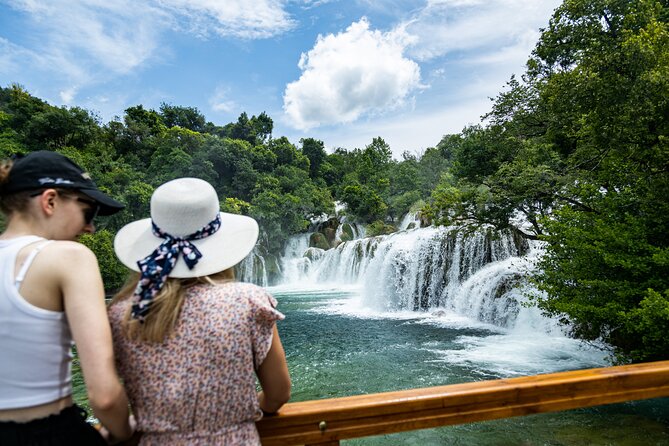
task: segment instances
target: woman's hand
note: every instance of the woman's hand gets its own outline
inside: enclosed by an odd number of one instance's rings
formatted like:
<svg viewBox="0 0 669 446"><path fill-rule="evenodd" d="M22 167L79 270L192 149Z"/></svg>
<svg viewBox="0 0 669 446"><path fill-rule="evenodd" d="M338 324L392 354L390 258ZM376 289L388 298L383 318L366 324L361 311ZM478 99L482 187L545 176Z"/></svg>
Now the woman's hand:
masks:
<svg viewBox="0 0 669 446"><path fill-rule="evenodd" d="M133 446L138 444L140 436L136 430L136 421L134 415L130 415L128 419L129 424L132 432L133 432L132 436L128 439L120 441L117 439L103 426L99 427L99 432L101 435L109 445L128 446Z"/></svg>

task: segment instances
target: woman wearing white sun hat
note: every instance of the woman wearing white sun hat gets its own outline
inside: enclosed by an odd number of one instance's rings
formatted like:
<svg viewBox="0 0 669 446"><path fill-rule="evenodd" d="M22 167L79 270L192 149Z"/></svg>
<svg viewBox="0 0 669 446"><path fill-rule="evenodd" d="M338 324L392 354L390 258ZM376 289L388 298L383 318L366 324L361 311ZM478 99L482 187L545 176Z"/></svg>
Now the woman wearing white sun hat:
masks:
<svg viewBox="0 0 669 446"><path fill-rule="evenodd" d="M121 262L138 273L114 299L109 311L119 372L123 378L137 422L137 429L143 433L140 445L210 445L261 444L254 423L262 414L276 412L289 398L291 385L284 353L275 323L285 317L275 309L276 299L256 285L234 282L232 268L251 252L257 240L258 228L256 221L249 217L220 212L219 201L214 188L205 181L193 178L179 178L158 187L151 198L151 218L132 222L120 230L115 239L114 248ZM255 383L256 375L263 390L257 394Z"/></svg>

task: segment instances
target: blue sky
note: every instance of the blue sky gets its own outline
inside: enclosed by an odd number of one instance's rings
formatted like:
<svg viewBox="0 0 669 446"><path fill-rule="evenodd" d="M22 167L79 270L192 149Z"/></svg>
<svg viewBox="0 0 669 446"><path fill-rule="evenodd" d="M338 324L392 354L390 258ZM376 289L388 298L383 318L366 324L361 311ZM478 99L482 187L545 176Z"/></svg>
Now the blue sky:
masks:
<svg viewBox="0 0 669 446"><path fill-rule="evenodd" d="M405 150L420 154L426 147L435 146L444 134L460 132L466 125L478 123L512 74L523 74L525 61L560 0L253 0L0 0L0 85L21 84L34 95L54 105L79 106L96 112L104 123L122 115L125 108L139 104L158 110L161 103L197 107L208 120L220 125L235 121L241 112L256 116L264 111L274 120L274 137L286 136L296 145L303 136L324 140L326 147L363 148L377 135L386 139L397 158Z"/></svg>

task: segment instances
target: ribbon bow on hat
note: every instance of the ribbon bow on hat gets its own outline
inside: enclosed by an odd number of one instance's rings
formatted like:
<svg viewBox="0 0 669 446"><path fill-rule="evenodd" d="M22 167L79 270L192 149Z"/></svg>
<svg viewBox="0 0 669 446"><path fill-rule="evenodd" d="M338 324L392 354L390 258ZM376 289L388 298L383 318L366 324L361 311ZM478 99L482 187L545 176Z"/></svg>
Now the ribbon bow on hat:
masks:
<svg viewBox="0 0 669 446"><path fill-rule="evenodd" d="M163 231L152 221L152 231L155 236L165 239L151 254L137 262L141 276L134 293L131 314L132 318L144 322L153 300L160 290L181 255L189 269L193 269L203 255L191 241L205 238L218 231L221 225L220 213L215 219L199 230L185 237L175 237Z"/></svg>

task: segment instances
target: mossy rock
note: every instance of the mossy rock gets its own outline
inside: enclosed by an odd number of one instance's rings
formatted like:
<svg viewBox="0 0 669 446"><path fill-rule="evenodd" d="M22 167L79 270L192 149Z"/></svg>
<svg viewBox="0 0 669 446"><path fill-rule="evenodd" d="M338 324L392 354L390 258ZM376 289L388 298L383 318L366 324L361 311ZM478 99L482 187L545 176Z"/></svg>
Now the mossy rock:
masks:
<svg viewBox="0 0 669 446"><path fill-rule="evenodd" d="M322 232L325 236L329 245L332 246L336 236L336 229L334 229L330 227L327 227L322 230Z"/></svg>
<svg viewBox="0 0 669 446"><path fill-rule="evenodd" d="M342 230L341 241L346 241L354 239L354 233L353 229L351 225L345 222L342 226ZM344 240L344 236L349 237L345 240Z"/></svg>
<svg viewBox="0 0 669 446"><path fill-rule="evenodd" d="M529 250L529 243L527 238L521 235L520 231L513 231L512 235L513 237L514 244L519 254L522 255L526 254Z"/></svg>
<svg viewBox="0 0 669 446"><path fill-rule="evenodd" d="M340 241L343 242L341 243L349 241L353 239L353 236L345 232L343 232L340 237Z"/></svg>
<svg viewBox="0 0 669 446"><path fill-rule="evenodd" d="M432 224L432 220L431 217L422 214L420 215L419 216L420 226L423 227L427 227L431 225Z"/></svg>
<svg viewBox="0 0 669 446"><path fill-rule="evenodd" d="M331 229L336 231L339 225L339 221L336 217L332 217L330 218L324 222L319 223L317 227L317 231L320 232L324 233L326 229Z"/></svg>
<svg viewBox="0 0 669 446"><path fill-rule="evenodd" d="M378 220L366 226L366 232L367 236L374 236L392 234L390 233L396 232L396 228L394 226L387 224L380 220Z"/></svg>
<svg viewBox="0 0 669 446"><path fill-rule="evenodd" d="M329 250L330 246L327 239L325 235L319 232L315 232L310 235L309 241L309 247L319 248L325 250Z"/></svg>

